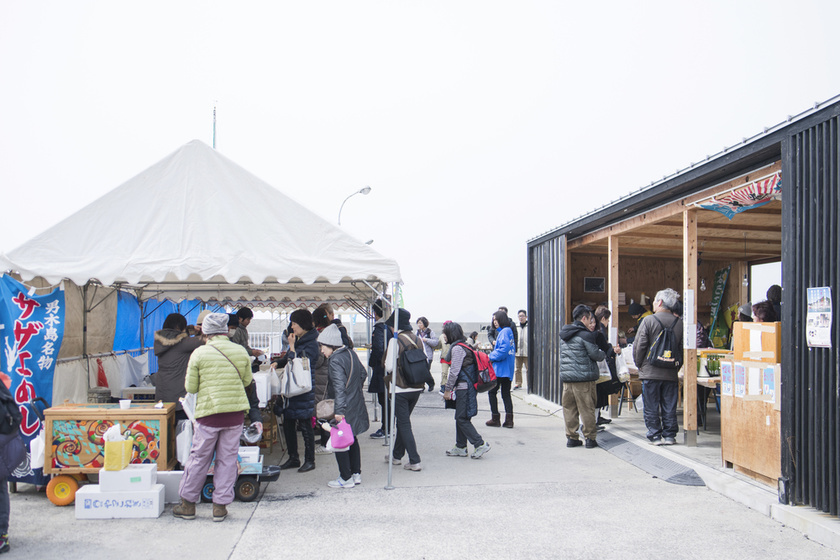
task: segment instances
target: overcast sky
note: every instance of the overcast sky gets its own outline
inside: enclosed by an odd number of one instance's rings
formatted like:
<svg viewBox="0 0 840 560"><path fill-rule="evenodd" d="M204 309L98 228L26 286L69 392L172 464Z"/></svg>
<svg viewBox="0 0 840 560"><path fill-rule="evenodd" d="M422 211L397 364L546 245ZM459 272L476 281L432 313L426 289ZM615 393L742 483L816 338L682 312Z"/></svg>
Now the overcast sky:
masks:
<svg viewBox="0 0 840 560"><path fill-rule="evenodd" d="M9 251L129 179L194 138L212 144L212 111L217 104L217 149L232 160L333 222L345 197L368 184L372 193L353 197L342 210L342 228L401 264L407 309L432 320L485 320L500 304L515 309L526 306L526 241L786 119L840 93L836 25L840 18L840 1L574 2L548 1L340 2L88 2L3 0L0 4L0 194L4 211L0 224L0 251ZM231 215L258 237L261 225ZM126 208L125 212L150 211L166 200L150 200L148 209Z"/></svg>

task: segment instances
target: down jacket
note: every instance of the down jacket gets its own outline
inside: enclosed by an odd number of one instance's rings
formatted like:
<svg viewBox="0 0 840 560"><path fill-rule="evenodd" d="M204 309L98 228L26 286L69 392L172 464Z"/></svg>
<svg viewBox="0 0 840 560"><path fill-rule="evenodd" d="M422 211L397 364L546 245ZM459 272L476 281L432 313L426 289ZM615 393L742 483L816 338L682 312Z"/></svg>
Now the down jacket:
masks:
<svg viewBox="0 0 840 560"><path fill-rule="evenodd" d="M352 428L354 435L357 437L369 429L369 418L363 391L363 387L366 377L366 371L355 351L342 347L335 351L329 358L329 372L330 382L335 393L334 409L335 415L343 415ZM352 370L352 375L348 381Z"/></svg>
<svg viewBox="0 0 840 560"><path fill-rule="evenodd" d="M516 351L513 332L509 326L496 331L496 339L494 348L488 357L493 364L495 372L497 378L504 378L513 379L515 364L515 351Z"/></svg>
<svg viewBox="0 0 840 560"><path fill-rule="evenodd" d="M599 371L598 362L605 359L606 355L598 346L596 342L596 333L589 331L581 322L577 321L573 323L563 326L560 331L560 380L566 383L591 382L599 380Z"/></svg>
<svg viewBox="0 0 840 560"><path fill-rule="evenodd" d="M315 414L315 374L320 354L320 347L317 341L318 331L312 328L295 341L295 352L288 351L287 356L290 360L296 357L300 358L307 357L309 361L313 389L306 393L285 399L285 407L281 410L285 418L304 420L312 418Z"/></svg>
<svg viewBox="0 0 840 560"><path fill-rule="evenodd" d="M188 362L193 351L204 343L203 337L188 337L187 334L174 329L162 329L154 333L154 352L158 360L158 371L154 374L155 390L155 401L161 401L169 403L176 403L176 410L183 410L178 398L186 395L185 380Z"/></svg>
<svg viewBox="0 0 840 560"><path fill-rule="evenodd" d="M193 351L188 364L185 385L187 392L197 393L195 417L199 418L225 412L248 411L250 407L244 388L252 383L252 376L249 356L243 347L230 341L227 336L212 336L207 343Z"/></svg>

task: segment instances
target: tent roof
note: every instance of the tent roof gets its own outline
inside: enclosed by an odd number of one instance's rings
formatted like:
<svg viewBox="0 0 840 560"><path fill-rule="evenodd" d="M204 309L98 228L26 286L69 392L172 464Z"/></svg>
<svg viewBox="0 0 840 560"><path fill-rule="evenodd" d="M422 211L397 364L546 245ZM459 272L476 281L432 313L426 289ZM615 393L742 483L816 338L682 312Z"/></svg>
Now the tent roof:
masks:
<svg viewBox="0 0 840 560"><path fill-rule="evenodd" d="M67 277L79 286L93 279L104 285L122 284L141 288L146 297L191 298L226 300L317 300L337 299L353 285L401 281L397 261L387 258L277 190L200 141L194 140L61 222L7 254L0 254L0 270L17 271L25 281L40 276L54 284Z"/></svg>

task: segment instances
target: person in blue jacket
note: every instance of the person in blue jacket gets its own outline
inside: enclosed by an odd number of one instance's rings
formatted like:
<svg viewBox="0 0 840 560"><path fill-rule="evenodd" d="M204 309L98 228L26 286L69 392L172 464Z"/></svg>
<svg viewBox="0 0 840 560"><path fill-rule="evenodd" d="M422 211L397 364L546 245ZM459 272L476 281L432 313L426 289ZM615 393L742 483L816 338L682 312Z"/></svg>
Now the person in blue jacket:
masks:
<svg viewBox="0 0 840 560"><path fill-rule="evenodd" d="M488 392L492 418L486 422L487 426L514 428L513 409L511 395L511 386L515 365L515 352L514 337L510 321L506 313L500 310L493 314L493 325L496 331L496 337L494 349L488 356L494 368L497 379L497 385ZM500 414L498 408L497 395L500 388L506 413L504 423L500 423Z"/></svg>

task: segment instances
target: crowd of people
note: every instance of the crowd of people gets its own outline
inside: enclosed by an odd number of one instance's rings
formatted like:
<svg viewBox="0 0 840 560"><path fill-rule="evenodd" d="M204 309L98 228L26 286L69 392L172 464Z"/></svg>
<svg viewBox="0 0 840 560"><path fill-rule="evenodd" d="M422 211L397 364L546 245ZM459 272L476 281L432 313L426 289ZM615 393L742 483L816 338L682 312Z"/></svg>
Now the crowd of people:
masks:
<svg viewBox="0 0 840 560"><path fill-rule="evenodd" d="M410 312L404 308L389 312L386 302L378 299L372 306L374 321L369 359L371 378L353 348L352 340L328 303L312 311L299 309L290 314L288 329L283 332L283 352L271 362L278 369L299 358L306 360L312 389L291 397L278 398L273 406L286 442L287 457L279 469L305 473L316 469L316 455L335 454L339 476L327 484L332 488L349 488L361 483L361 456L358 438L371 428L363 390L376 395L383 423L369 436L375 439L394 438L386 460L415 472L423 470L422 460L412 426L412 414L423 391L436 389L430 368L437 349L442 371L438 390L449 408L455 409L455 443L446 456L481 458L491 446L479 433L471 422L478 412L477 390L479 333L473 330L467 337L458 323L445 321L442 333L436 333L425 316L412 323ZM156 400L176 403L176 419L188 419L179 399L190 393L195 395L195 432L179 490L181 501L172 511L177 518L193 519L211 461L214 468L213 521L223 521L227 514L226 507L233 499L237 469L236 458L241 436L250 429L261 435L263 428L252 372L257 370L264 352L250 347L247 328L253 318L253 311L245 307L233 314L202 311L194 327L179 313L170 314L155 335L154 349L160 367L153 376ZM520 389L527 366L527 313L521 309L514 324L503 307L493 314L488 340L494 345L488 356L496 372L496 385L488 394L491 416L486 426L513 428L511 390ZM319 402L333 401L332 426L344 420L352 428L353 442L337 450L330 445L330 436L315 413ZM402 356L414 348L425 356L427 373L421 381L408 377ZM498 408L498 392L506 409L503 423ZM393 412L390 399L392 384L395 395Z"/></svg>

